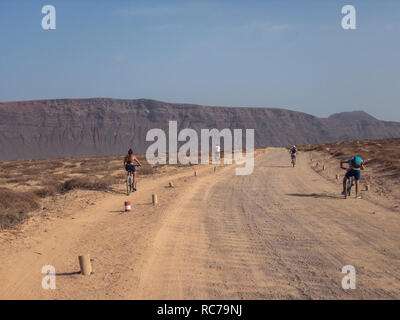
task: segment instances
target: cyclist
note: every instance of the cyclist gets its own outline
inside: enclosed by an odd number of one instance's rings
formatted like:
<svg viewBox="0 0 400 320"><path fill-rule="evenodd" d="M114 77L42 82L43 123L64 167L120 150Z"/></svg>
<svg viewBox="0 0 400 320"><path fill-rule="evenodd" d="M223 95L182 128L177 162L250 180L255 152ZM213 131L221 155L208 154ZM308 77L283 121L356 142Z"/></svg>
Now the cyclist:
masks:
<svg viewBox="0 0 400 320"><path fill-rule="evenodd" d="M217 144L215 148L215 161L217 164L220 160L220 149L221 149L219 144Z"/></svg>
<svg viewBox="0 0 400 320"><path fill-rule="evenodd" d="M360 170L364 170L365 166L361 157L357 156L353 156L352 158L345 160L341 160L340 162L340 166L343 170L344 169L343 164L348 163L349 167L343 180L343 190L342 194L345 195L346 189L346 179L348 179L352 176L353 176L355 180L356 190L356 198L361 200L361 196L359 194L359 183L361 174Z"/></svg>
<svg viewBox="0 0 400 320"><path fill-rule="evenodd" d="M296 162L297 148L294 144L289 150L289 152L291 155L292 162L293 160L295 165Z"/></svg>
<svg viewBox="0 0 400 320"><path fill-rule="evenodd" d="M141 164L137 157L134 155L132 149L129 149L128 154L125 156L124 161L125 170L127 171L128 177L132 172L133 176L133 190L136 191L136 169L134 163L136 162L138 166L141 166Z"/></svg>

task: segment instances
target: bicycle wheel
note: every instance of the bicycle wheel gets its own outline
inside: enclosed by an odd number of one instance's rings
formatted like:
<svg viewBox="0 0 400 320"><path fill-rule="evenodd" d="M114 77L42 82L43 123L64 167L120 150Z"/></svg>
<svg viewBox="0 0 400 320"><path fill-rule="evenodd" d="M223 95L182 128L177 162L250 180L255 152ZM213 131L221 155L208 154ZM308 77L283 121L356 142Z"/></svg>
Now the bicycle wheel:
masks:
<svg viewBox="0 0 400 320"><path fill-rule="evenodd" d="M352 184L351 179L347 179L346 184L346 199L351 196L351 190Z"/></svg>
<svg viewBox="0 0 400 320"><path fill-rule="evenodd" d="M349 179L349 198L351 195L351 191L354 184L354 178L350 178L352 179Z"/></svg>
<svg viewBox="0 0 400 320"><path fill-rule="evenodd" d="M127 193L128 197L130 192L129 187L129 177L128 176L126 183Z"/></svg>
<svg viewBox="0 0 400 320"><path fill-rule="evenodd" d="M132 191L132 177L130 173L129 176L127 178L127 195L129 196Z"/></svg>

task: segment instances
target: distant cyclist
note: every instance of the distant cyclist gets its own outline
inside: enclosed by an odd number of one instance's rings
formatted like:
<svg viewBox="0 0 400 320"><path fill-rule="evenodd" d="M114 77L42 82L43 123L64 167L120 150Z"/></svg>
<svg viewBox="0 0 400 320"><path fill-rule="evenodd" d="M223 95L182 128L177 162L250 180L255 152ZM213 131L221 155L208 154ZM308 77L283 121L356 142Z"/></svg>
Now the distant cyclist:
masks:
<svg viewBox="0 0 400 320"><path fill-rule="evenodd" d="M137 157L134 155L132 149L129 149L128 154L125 156L124 161L125 170L127 171L128 177L132 172L133 176L133 190L136 191L136 172L135 163L136 161L137 165L141 166L141 164Z"/></svg>
<svg viewBox="0 0 400 320"><path fill-rule="evenodd" d="M220 149L221 151L219 144L217 144L215 148L215 161L217 164L220 160Z"/></svg>
<svg viewBox="0 0 400 320"><path fill-rule="evenodd" d="M295 165L296 161L297 152L297 148L294 144L289 150L290 155L291 153L291 158L294 165Z"/></svg>
<svg viewBox="0 0 400 320"><path fill-rule="evenodd" d="M351 158L346 160L341 160L340 163L340 167L344 169L343 164L348 163L349 167L343 180L343 190L342 194L345 195L346 187L346 179L348 179L353 176L355 180L356 188L356 198L361 200L361 196L359 194L359 183L361 174L360 170L364 170L365 166L361 157L357 156L355 156Z"/></svg>

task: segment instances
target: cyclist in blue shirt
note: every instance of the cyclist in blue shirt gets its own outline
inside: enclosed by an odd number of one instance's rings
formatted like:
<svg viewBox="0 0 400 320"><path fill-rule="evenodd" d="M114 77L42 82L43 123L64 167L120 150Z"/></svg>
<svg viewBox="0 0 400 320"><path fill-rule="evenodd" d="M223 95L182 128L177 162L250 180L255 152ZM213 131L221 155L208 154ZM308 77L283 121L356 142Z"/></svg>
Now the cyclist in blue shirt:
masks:
<svg viewBox="0 0 400 320"><path fill-rule="evenodd" d="M343 190L342 194L345 195L346 183L346 179L350 178L352 176L354 177L356 185L356 198L361 200L361 196L359 194L359 183L361 174L360 170L364 170L365 166L361 157L357 156L355 156L351 158L346 160L341 160L340 163L340 167L344 169L343 164L348 163L349 167L343 180Z"/></svg>

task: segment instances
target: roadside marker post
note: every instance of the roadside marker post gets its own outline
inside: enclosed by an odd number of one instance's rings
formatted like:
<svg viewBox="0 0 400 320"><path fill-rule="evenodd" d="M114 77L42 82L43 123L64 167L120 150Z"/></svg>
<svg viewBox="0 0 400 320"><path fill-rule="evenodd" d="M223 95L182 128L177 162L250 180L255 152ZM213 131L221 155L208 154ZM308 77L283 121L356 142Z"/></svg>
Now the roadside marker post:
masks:
<svg viewBox="0 0 400 320"><path fill-rule="evenodd" d="M194 176L197 176L198 175L197 171L194 171Z"/></svg>
<svg viewBox="0 0 400 320"><path fill-rule="evenodd" d="M130 212L131 210L131 205L130 201L125 201L125 212Z"/></svg>
<svg viewBox="0 0 400 320"><path fill-rule="evenodd" d="M158 203L157 195L156 194L152 194L152 201L153 205L157 205Z"/></svg>
<svg viewBox="0 0 400 320"><path fill-rule="evenodd" d="M92 268L91 263L90 254L85 254L78 257L81 273L83 275L90 275L92 272Z"/></svg>

